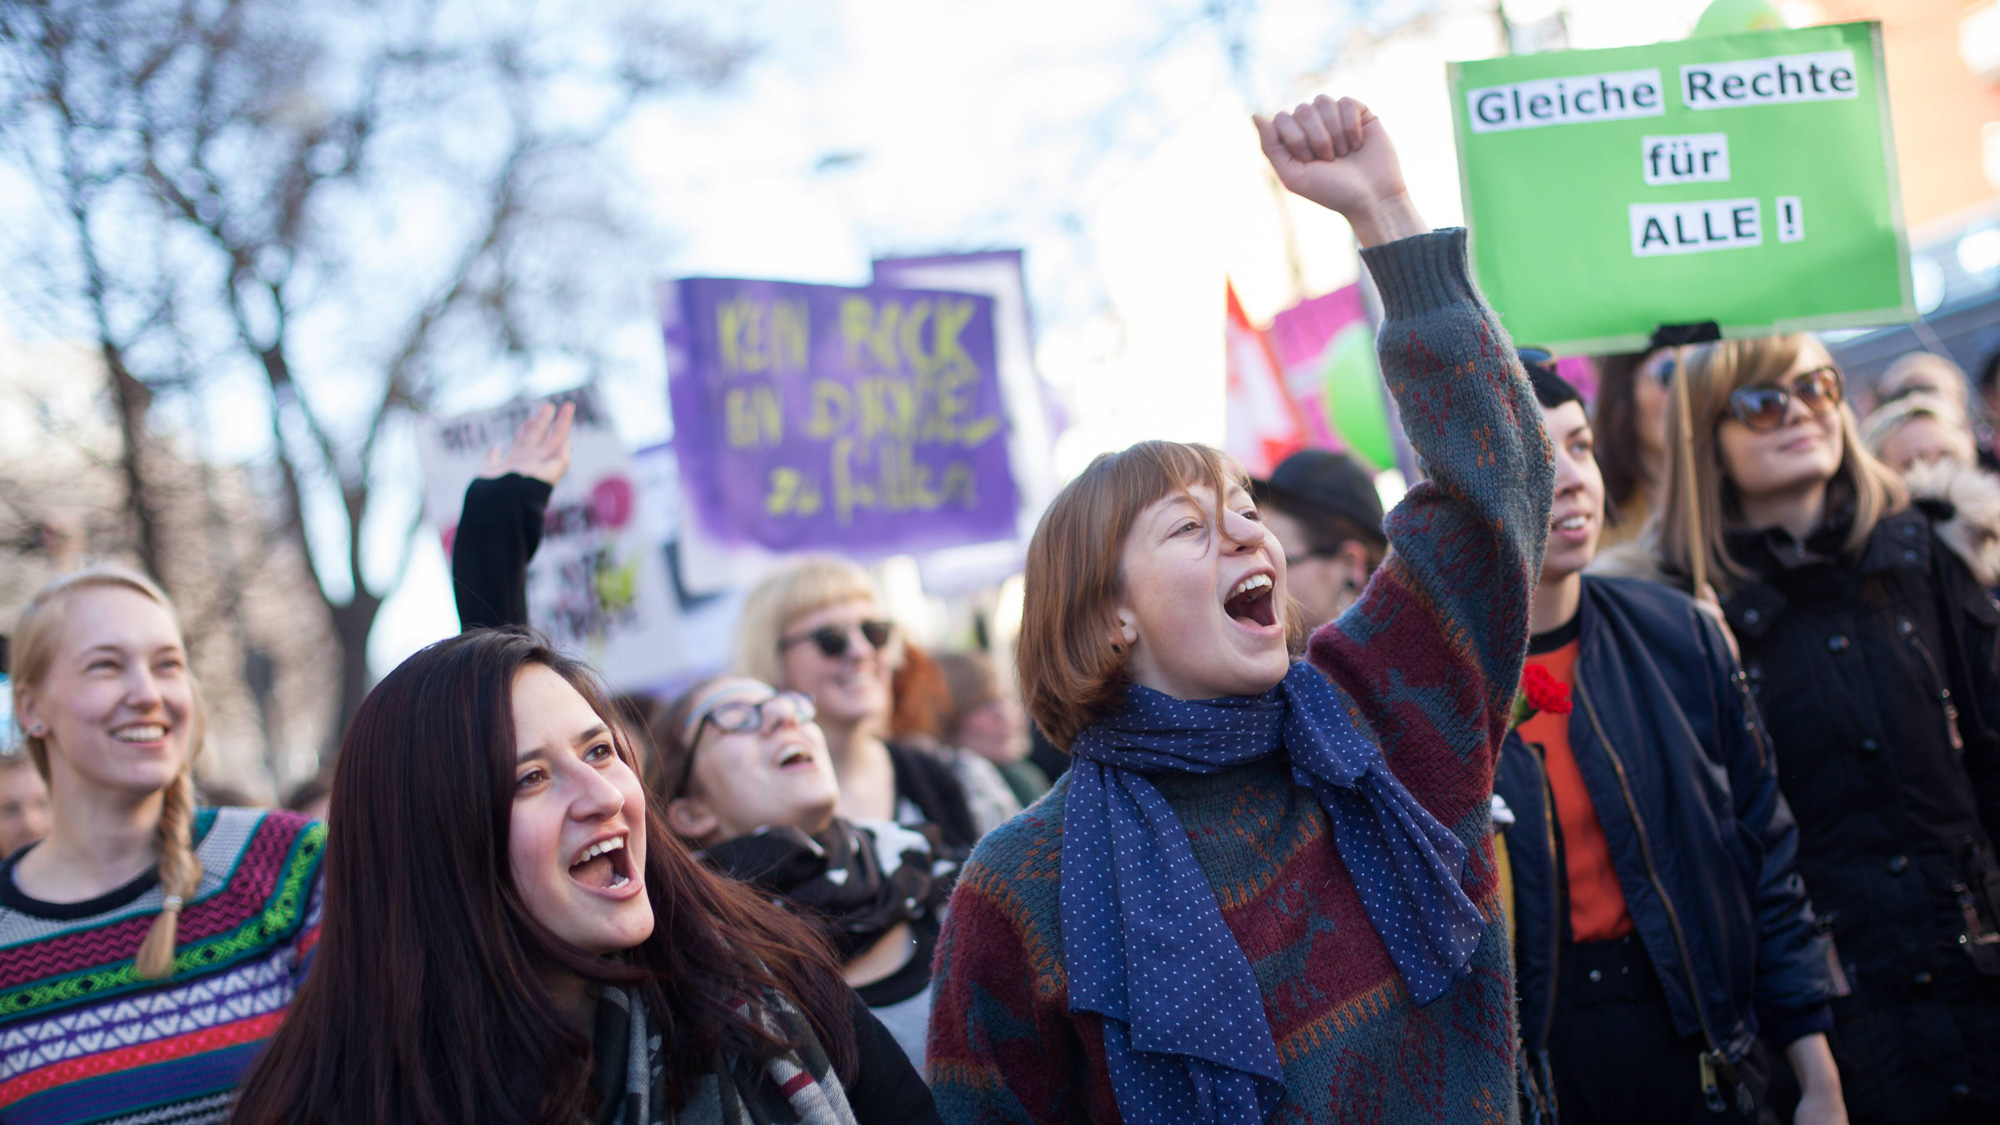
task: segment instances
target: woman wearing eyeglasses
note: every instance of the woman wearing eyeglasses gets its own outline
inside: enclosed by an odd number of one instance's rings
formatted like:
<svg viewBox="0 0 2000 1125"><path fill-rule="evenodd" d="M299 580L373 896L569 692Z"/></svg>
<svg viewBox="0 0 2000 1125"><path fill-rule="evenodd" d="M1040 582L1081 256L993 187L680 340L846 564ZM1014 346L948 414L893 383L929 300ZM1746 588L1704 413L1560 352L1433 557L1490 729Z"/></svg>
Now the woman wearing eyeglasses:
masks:
<svg viewBox="0 0 2000 1125"><path fill-rule="evenodd" d="M761 681L731 676L700 683L669 706L650 732L661 759L661 791L657 795L669 827L696 848L711 865L788 903L819 923L841 960L843 976L920 1069L929 1010L931 958L956 865L938 862L933 838L886 820L854 821L834 815L840 792L811 698L794 692L777 692Z"/></svg>
<svg viewBox="0 0 2000 1125"><path fill-rule="evenodd" d="M1841 374L1817 339L1798 335L1717 343L1690 351L1683 366L1692 420L1693 491L1666 489L1656 553L1670 577L1686 585L1699 553L1741 647L1745 670L1767 719L1785 795L1799 822L1799 868L1824 925L1832 930L1853 994L1834 1005L1848 1110L1857 1123L2000 1120L2000 873L1992 847L2000 816L2000 611L1933 527L1946 513L1911 505L1903 483L1861 445ZM1671 443L1666 481L1681 481L1678 443ZM1675 406L1669 433L1687 424Z"/></svg>
<svg viewBox="0 0 2000 1125"><path fill-rule="evenodd" d="M891 680L902 647L866 572L849 561L825 556L808 556L765 578L748 595L735 635L736 673L813 699L839 785L839 812L849 819L935 825L945 846L962 859L980 836L962 786L947 764L921 751L887 742L893 698Z"/></svg>

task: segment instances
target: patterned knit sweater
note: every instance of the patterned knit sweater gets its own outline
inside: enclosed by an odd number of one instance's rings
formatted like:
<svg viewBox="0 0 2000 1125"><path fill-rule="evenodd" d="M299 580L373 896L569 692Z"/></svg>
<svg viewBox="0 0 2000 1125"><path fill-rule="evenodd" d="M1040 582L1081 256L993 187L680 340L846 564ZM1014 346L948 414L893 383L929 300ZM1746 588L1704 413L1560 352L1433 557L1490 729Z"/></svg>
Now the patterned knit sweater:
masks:
<svg viewBox="0 0 2000 1125"><path fill-rule="evenodd" d="M164 898L151 872L100 898L63 907L27 899L14 886L12 862L0 869L0 1118L8 1125L51 1125L89 1122L158 1125L224 1121L238 1081L276 1027L310 963L319 932L325 825L290 813L225 807L196 814L196 848L206 874L181 915L175 976L163 982L137 978L133 959Z"/></svg>
<svg viewBox="0 0 2000 1125"><path fill-rule="evenodd" d="M1273 1123L1516 1121L1516 1032L1510 956L1490 842L1490 799L1496 757L1525 655L1528 594L1539 570L1553 477L1539 412L1504 332L1467 275L1463 231L1443 231L1364 251L1387 311L1378 344L1386 379L1429 474L1385 521L1393 551L1352 610L1313 636L1308 658L1332 679L1359 727L1381 745L1390 766L1417 799L1470 847L1465 888L1491 922L1465 978L1427 1007L1415 1008L1337 853L1326 816L1311 792L1292 783L1287 762L1274 758L1213 776L1171 775L1153 779L1183 824L1229 928L1252 964L1285 1074L1287 1093ZM1100 1017L1069 1012L1059 901L1066 776L1040 802L982 840L962 874L939 947L929 1048L929 1073L941 1115L953 1125L1121 1120L1106 1072Z"/></svg>

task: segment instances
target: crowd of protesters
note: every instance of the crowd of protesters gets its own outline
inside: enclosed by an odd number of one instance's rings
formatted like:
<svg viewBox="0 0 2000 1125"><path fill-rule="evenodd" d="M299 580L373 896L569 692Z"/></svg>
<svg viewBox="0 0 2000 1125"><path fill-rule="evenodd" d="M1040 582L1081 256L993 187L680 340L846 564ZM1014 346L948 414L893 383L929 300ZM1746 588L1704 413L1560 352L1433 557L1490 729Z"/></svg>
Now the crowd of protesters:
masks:
<svg viewBox="0 0 2000 1125"><path fill-rule="evenodd" d="M1468 275L1464 233L1422 223L1383 125L1353 100L1322 99L1256 123L1284 187L1347 218L1383 305L1379 358L1424 476L1386 516L1369 469L1345 454L1303 450L1258 480L1209 447L1151 440L1096 459L1050 504L1028 546L1017 660L919 648L891 618L868 571L833 556L791 559L748 592L724 671L668 699L607 695L596 673L528 629L526 572L569 454L570 407L538 411L466 492L452 563L462 634L422 650L376 684L346 730L336 768L268 812L195 790L204 709L172 603L148 578L110 565L75 570L41 590L18 618L7 653L20 751L0 759L0 1122L44 1122L1057 1123L1462 1122L1993 1122L2000 1110L2000 496L2000 358L1972 379L1940 356L1907 356L1882 378L1864 420L1832 355L1811 335L1721 340L1710 326L1663 326L1642 353L1601 358L1593 405L1535 348L1516 348Z"/></svg>

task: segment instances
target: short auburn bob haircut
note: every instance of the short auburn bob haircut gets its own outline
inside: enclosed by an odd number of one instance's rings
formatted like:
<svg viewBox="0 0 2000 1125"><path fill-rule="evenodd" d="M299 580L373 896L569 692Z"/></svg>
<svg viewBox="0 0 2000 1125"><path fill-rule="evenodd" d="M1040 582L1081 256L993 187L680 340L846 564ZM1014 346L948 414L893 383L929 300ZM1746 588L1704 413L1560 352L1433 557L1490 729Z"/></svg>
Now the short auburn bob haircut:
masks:
<svg viewBox="0 0 2000 1125"><path fill-rule="evenodd" d="M1024 576L1025 606L1016 652L1021 694L1029 715L1054 745L1066 750L1083 729L1123 707L1130 651L1114 639L1117 607L1125 593L1121 560L1129 532L1143 511L1175 492L1192 497L1195 487L1209 490L1217 520L1231 484L1249 490L1250 480L1241 468L1219 451L1205 445L1154 440L1136 444L1121 452L1102 454L1060 492L1042 518L1028 547ZM1289 650L1296 657L1303 649L1307 631L1302 613L1290 599L1283 608Z"/></svg>

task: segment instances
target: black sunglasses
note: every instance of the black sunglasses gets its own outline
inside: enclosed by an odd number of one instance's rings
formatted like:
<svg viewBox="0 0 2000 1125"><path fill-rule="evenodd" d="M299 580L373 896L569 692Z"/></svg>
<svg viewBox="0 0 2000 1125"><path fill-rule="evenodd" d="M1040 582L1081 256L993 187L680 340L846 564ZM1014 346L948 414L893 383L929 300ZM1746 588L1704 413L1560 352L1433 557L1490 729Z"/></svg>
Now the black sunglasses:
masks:
<svg viewBox="0 0 2000 1125"><path fill-rule="evenodd" d="M682 796L691 777L695 754L705 730L712 726L724 733L743 733L763 730L776 719L788 718L800 726L816 720L816 707L811 697L802 693L786 691L759 701L726 701L711 708L702 714L687 741L688 749L668 796L670 800Z"/></svg>
<svg viewBox="0 0 2000 1125"><path fill-rule="evenodd" d="M1827 365L1802 373L1781 386L1756 386L1739 389L1731 393L1729 401L1730 411L1739 422L1756 432L1772 432L1783 426L1792 401L1796 400L1813 415L1823 415L1837 408L1844 400L1844 380L1837 367Z"/></svg>
<svg viewBox="0 0 2000 1125"><path fill-rule="evenodd" d="M798 636L780 639L779 648L781 652L806 642L812 642L827 659L839 659L848 655L853 635L857 630L869 646L878 652L885 648L894 634L893 622L885 620L866 620L855 626L828 625Z"/></svg>

